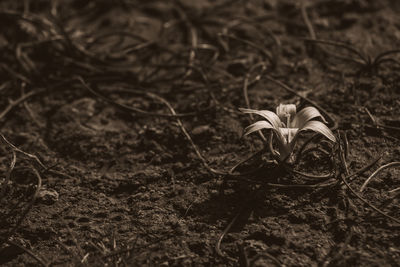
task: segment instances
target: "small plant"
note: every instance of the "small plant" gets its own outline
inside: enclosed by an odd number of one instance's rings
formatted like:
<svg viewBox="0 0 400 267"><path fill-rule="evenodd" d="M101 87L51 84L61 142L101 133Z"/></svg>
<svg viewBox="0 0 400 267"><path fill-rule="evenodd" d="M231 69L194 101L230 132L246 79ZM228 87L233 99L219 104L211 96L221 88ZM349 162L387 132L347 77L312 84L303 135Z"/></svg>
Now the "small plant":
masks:
<svg viewBox="0 0 400 267"><path fill-rule="evenodd" d="M245 136L256 131L264 129L271 129L277 140L278 148L278 152L273 150L272 153L277 154L280 161L291 163L294 163L293 151L300 133L308 130L316 132L323 135L333 142L336 142L335 137L330 129L325 125L326 121L319 111L314 107L308 107L304 108L297 113L296 112L296 106L293 104L280 104L276 109L276 113L268 110L258 110L239 108L244 113L256 114L265 118L267 120L258 121L245 128ZM315 119L320 118L323 122L316 120Z"/></svg>

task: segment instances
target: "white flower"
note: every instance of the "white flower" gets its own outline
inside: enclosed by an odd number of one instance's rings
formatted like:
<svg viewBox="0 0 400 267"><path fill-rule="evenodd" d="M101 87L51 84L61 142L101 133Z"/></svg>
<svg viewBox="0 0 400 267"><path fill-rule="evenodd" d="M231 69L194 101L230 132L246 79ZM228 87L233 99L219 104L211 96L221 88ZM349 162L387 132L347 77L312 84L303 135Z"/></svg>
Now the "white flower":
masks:
<svg viewBox="0 0 400 267"><path fill-rule="evenodd" d="M308 107L304 108L297 113L296 112L296 106L293 104L280 104L276 109L276 113L268 110L256 110L240 108L240 111L259 115L265 118L267 120L258 121L248 126L245 130L245 136L253 132L264 129L271 129L277 138L278 144L279 156L281 160L285 160L291 158L293 150L300 132L308 130L320 133L330 140L334 142L336 141L335 137L330 129L325 125L326 121L318 110L313 107ZM319 118L325 123L315 120L316 118Z"/></svg>

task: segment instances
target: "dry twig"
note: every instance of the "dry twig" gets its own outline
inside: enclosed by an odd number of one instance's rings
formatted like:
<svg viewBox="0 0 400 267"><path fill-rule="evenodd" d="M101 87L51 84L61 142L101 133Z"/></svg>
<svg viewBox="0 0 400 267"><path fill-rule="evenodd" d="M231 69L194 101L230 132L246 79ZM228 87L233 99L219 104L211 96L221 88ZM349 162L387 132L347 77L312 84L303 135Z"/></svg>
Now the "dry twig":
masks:
<svg viewBox="0 0 400 267"><path fill-rule="evenodd" d="M375 172L371 174L368 178L363 184L360 189L359 192L362 192L370 181L377 175L382 171L385 169L396 166L400 166L400 162L392 162L387 164L386 164L378 168Z"/></svg>

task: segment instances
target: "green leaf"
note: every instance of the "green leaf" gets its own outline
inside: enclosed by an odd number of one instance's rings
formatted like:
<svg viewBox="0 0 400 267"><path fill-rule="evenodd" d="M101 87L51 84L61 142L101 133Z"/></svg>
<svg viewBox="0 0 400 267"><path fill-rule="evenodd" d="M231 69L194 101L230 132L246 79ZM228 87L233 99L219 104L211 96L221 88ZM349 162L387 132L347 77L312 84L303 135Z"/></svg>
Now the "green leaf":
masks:
<svg viewBox="0 0 400 267"><path fill-rule="evenodd" d="M254 123L245 128L245 136L256 131L263 129L274 129L274 128L269 122L265 121L258 121Z"/></svg>
<svg viewBox="0 0 400 267"><path fill-rule="evenodd" d="M293 140L294 142L300 132L304 131L309 130L319 133L323 135L333 142L336 142L336 139L331 130L323 123L319 121L308 121L304 126L304 127L299 130Z"/></svg>
<svg viewBox="0 0 400 267"><path fill-rule="evenodd" d="M306 123L315 118L320 118L324 121L323 122L327 123L327 122L318 110L314 107L306 107L299 111L295 116L291 124L291 127L298 128L302 128Z"/></svg>
<svg viewBox="0 0 400 267"><path fill-rule="evenodd" d="M273 112L268 110L255 110L251 109L239 108L240 111L244 113L256 114L261 116L265 118L273 127L273 128L277 129L282 126L282 123L278 116Z"/></svg>
<svg viewBox="0 0 400 267"><path fill-rule="evenodd" d="M258 131L264 129L272 129L275 134L277 137L279 142L283 145L287 144L286 143L286 141L279 128L278 129L272 126L269 122L265 121L258 121L254 123L245 128L245 136L256 131Z"/></svg>
<svg viewBox="0 0 400 267"><path fill-rule="evenodd" d="M292 141L299 129L297 128L281 128L279 129L281 133L285 139L289 144Z"/></svg>

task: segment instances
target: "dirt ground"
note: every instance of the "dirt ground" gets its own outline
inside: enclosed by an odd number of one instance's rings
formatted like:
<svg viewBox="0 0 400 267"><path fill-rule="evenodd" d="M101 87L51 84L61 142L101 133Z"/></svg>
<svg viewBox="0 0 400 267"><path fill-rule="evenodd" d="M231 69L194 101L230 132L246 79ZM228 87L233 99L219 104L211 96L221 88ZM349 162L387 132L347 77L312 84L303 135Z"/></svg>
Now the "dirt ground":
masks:
<svg viewBox="0 0 400 267"><path fill-rule="evenodd" d="M293 0L153 1L10 1L0 2L0 134L0 265L9 266L386 266L400 266L400 181L399 177L400 141L400 1L355 0L297 1ZM281 103L294 103L300 108L314 105L321 111L337 138L336 144L319 138L307 145L298 162L284 171L264 146L268 144L256 133L243 137L244 128L259 118L239 112L239 108L274 110ZM304 133L295 151L299 155L300 147L312 134ZM363 189L362 185L380 166L384 165ZM243 160L233 172L229 171Z"/></svg>

